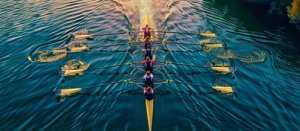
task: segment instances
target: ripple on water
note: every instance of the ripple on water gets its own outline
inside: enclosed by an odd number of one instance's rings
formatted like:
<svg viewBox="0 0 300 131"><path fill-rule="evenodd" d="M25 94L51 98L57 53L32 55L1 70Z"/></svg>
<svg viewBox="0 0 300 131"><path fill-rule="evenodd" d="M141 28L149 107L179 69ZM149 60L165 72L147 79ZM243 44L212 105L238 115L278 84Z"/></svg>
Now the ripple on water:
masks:
<svg viewBox="0 0 300 131"><path fill-rule="evenodd" d="M143 58L138 50L129 56L127 45L107 47L100 46L120 43L125 44L129 41L127 34L115 36L97 36L95 41L88 40L84 41L92 46L94 51L69 54L65 59L49 63L28 62L25 57L41 50L47 50L63 46L73 40L71 33L86 28L94 34L112 33L132 31L131 27L140 27L143 14L140 8L146 6L141 2L125 0L121 1L99 1L85 0L83 1L18 1L0 2L2 8L0 30L0 49L1 53L0 62L1 104L1 129L11 130L15 129L20 130L24 129L35 130L42 129L47 130L68 129L75 130L79 129L90 130L98 129L103 130L147 130L147 125L145 108L142 90L137 86L129 84L116 84L89 89L85 89L74 97L69 97L62 103L57 103L53 89L57 88L74 87L84 88L102 83L112 82L132 77L140 82L144 71L133 71L132 67L127 66L87 71L87 75L63 78L64 82L60 83L61 76L59 72L60 66L72 59L80 59L86 62L92 67L108 66L130 62L140 62ZM298 50L295 44L298 40L290 35L286 26L269 29L251 17L247 9L232 7L238 4L228 1L225 5L215 1L164 1L154 0L150 6L154 7L151 16L156 26L155 30L163 30L196 34L166 34L165 36L172 40L167 46L160 46L159 48L179 51L167 53L162 51L156 54L160 61L207 66L217 51L203 52L201 46L197 45L202 38L195 36L199 30L208 30L216 33L219 40L235 54L244 55L256 50L266 52L266 58L263 62L250 64L234 59L230 60L236 67L235 78L233 82L227 75L223 76L212 72L207 68L168 65L154 73L157 80L169 79L198 84L197 86L176 83L160 85L155 91L170 91L168 95L160 94L155 95L155 102L153 130L170 130L223 130L230 129L234 130L281 129L299 129L299 92L300 76ZM237 95L236 99L231 95L223 95L212 92L211 86L219 79L232 82ZM122 94L121 91L137 91L137 94ZM110 50L125 50L122 52L107 52ZM210 94L202 94L198 92L207 92ZM238 12L244 16L233 13Z"/></svg>

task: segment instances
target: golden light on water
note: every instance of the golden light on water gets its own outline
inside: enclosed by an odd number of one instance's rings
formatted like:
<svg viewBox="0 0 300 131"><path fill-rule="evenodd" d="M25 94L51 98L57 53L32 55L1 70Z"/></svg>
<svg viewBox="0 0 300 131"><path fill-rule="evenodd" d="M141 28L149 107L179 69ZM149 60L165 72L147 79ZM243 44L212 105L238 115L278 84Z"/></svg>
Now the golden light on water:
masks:
<svg viewBox="0 0 300 131"><path fill-rule="evenodd" d="M164 1L154 0L122 0L117 2L123 6L119 8L128 16L130 21L133 26L133 28L137 28L141 29L142 28L147 24L153 29L151 30L157 30L161 23L160 22L164 21L166 17L166 13L167 15L169 13L166 7L170 1L168 0Z"/></svg>

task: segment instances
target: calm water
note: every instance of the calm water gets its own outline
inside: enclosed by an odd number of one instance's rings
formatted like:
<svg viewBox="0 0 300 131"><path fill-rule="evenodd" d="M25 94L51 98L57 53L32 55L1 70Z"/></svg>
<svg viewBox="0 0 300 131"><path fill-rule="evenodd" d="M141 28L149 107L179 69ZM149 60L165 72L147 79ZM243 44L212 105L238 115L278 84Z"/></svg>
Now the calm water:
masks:
<svg viewBox="0 0 300 131"><path fill-rule="evenodd" d="M81 29L88 29L94 34L125 32L142 25L142 8L147 1L128 0L116 1L105 1L83 0L79 1L47 0L33 0L13 1L0 1L1 10L0 19L0 49L1 53L0 62L1 104L0 129L5 130L125 130L147 130L147 126L144 99L141 88L132 84L116 84L85 90L77 96L69 97L62 103L57 103L54 88L73 87L84 87L131 78L140 79L143 73L127 66L102 69L90 71L82 76L65 78L61 83L60 66L70 59L79 59L86 62L92 67L106 66L141 61L143 57L142 53L136 49L132 54L127 52L128 45L102 47L98 45L124 44L128 42L128 35L96 36L94 40L85 41L92 47L94 51L69 54L65 59L49 63L30 62L26 58L38 50L45 50L60 47L72 41L71 33ZM165 84L156 88L153 130L266 130L274 129L281 130L286 129L295 130L300 128L300 99L300 70L299 37L284 23L275 18L260 18L236 0L229 0L225 2L221 0L203 1L194 0L178 1L167 0L163 2L159 1L152 1L150 6L151 20L154 29L193 33L202 30L209 30L217 33L218 37L232 53L248 56L254 51L266 52L265 62L253 63L236 59L226 60L236 66L235 79L231 80L229 75L222 75L216 74L205 68L169 65L158 70L154 74L157 82L167 79L171 79L201 85L201 87L175 83ZM171 61L177 63L186 63L196 65L207 65L219 51L203 52L199 45L187 45L191 44L198 44L202 38L184 34L168 34L164 36L172 40L179 39L165 46L159 46L160 49L174 50L175 52L167 53L161 50L157 52L157 61ZM221 80L234 86L237 96L216 94L200 94L199 92L212 92L209 87Z"/></svg>

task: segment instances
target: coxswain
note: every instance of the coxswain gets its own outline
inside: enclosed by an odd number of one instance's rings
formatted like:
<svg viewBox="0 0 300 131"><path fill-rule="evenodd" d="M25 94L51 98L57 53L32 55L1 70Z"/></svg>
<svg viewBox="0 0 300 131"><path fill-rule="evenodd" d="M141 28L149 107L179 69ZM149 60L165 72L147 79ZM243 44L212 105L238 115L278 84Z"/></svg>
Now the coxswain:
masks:
<svg viewBox="0 0 300 131"><path fill-rule="evenodd" d="M147 35L148 36L151 38L150 32L151 28L147 26L149 25L147 23L146 26L143 28L141 29L144 30L144 37L145 39Z"/></svg>
<svg viewBox="0 0 300 131"><path fill-rule="evenodd" d="M152 72L153 70L153 66L156 62L152 60L151 60L149 56L148 55L144 61L142 61L142 64L144 64L145 70L145 72L149 71Z"/></svg>
<svg viewBox="0 0 300 131"><path fill-rule="evenodd" d="M152 100L154 97L154 90L149 86L147 87L145 87L144 90L144 94L146 99L148 100Z"/></svg>
<svg viewBox="0 0 300 131"><path fill-rule="evenodd" d="M149 87L147 86L153 87L153 74L149 71L147 71L143 78L144 79L145 87Z"/></svg>

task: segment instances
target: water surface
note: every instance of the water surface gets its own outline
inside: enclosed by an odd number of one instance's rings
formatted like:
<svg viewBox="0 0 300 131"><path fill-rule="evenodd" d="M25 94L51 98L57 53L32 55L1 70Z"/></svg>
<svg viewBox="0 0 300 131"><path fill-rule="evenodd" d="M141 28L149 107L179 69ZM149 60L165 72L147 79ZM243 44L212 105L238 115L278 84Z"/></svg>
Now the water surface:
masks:
<svg viewBox="0 0 300 131"><path fill-rule="evenodd" d="M59 69L66 61L73 59L79 59L86 62L92 67L113 65L141 61L143 57L141 52L136 51L131 55L127 50L128 35L99 36L92 40L86 41L93 49L93 51L70 54L65 59L49 63L30 62L26 58L38 50L46 50L64 46L73 40L70 34L81 29L87 29L96 34L132 31L136 28L140 28L143 24L143 8L149 10L154 29L192 33L201 30L209 30L216 33L221 42L227 46L226 48L239 55L248 55L255 51L262 51L266 53L265 61L257 63L245 62L238 59L226 60L236 67L235 80L231 80L231 75L224 75L216 74L205 68L172 65L164 67L154 73L156 80L170 79L197 84L202 86L173 83L160 86L156 88L153 130L237 130L288 129L292 130L299 129L300 121L298 117L300 113L299 93L300 75L299 38L291 28L283 22L277 22L276 18L266 20L260 18L244 6L242 2L234 0L223 1L219 0L209 0L163 1L101 1L86 0L78 1L63 1L59 0L47 1L24 0L26 1L0 1L1 10L0 39L0 49L1 53L0 62L1 103L0 128L4 130L44 130L147 130L145 106L141 88L132 84L114 84L86 90L80 95L73 97L68 97L63 103L57 103L53 89L67 87L84 87L131 78L138 79L142 77L143 72L135 71L131 74L134 68L126 66L91 71L82 76L65 78L62 84ZM162 51L157 52L157 61L171 61L175 63L186 63L196 65L207 65L219 51L206 52L200 51L202 46L189 44L198 44L203 38L187 34L165 34L172 41L166 47L160 45L160 49L175 50L170 53ZM212 92L210 86L221 80L234 86L237 96L216 94L202 94L198 92ZM124 44L119 46L105 47L98 46L111 44Z"/></svg>

